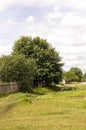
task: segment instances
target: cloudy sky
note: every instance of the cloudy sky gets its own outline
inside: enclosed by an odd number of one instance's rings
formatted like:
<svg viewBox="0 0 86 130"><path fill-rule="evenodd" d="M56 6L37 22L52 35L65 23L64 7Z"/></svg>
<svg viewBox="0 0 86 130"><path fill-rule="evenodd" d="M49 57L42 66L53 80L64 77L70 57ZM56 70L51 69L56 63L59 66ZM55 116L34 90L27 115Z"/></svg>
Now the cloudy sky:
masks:
<svg viewBox="0 0 86 130"><path fill-rule="evenodd" d="M52 46L56 48L56 50L60 52L60 54L63 58L63 62L65 63L64 68L66 70L70 69L70 67L79 67L83 70L86 71L86 0L4 0L0 1L0 55L6 54L10 54L13 45L15 40L16 40L22 35L35 37L33 36L39 36L43 38L48 40L48 42L53 45Z"/></svg>

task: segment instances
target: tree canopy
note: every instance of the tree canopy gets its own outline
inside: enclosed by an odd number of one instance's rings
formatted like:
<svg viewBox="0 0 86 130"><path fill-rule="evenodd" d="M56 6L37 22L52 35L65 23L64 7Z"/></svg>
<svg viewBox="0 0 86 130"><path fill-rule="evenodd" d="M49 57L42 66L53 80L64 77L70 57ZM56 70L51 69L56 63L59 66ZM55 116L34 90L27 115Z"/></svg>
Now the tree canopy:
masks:
<svg viewBox="0 0 86 130"><path fill-rule="evenodd" d="M41 37L37 37L33 38L28 36L22 36L16 41L15 42L13 48L12 54L8 56L2 56L0 59L0 77L2 81L8 81L6 82L15 81L22 84L23 83L32 83L31 85L35 86L42 85L47 86L52 83L59 83L60 80L61 82L62 74L63 70L62 69L63 64L61 61L61 57L59 56L59 52L58 52L44 39L39 38Z"/></svg>
<svg viewBox="0 0 86 130"><path fill-rule="evenodd" d="M26 59L24 55L20 54L22 55L8 56L2 56L0 59L1 63L0 64L0 79L5 82L16 82L20 85L22 86L23 84L28 83L28 85L32 85L32 81L34 80L34 74L36 70L36 64L35 60L31 58L27 59Z"/></svg>
<svg viewBox="0 0 86 130"><path fill-rule="evenodd" d="M83 74L82 70L80 68L76 67L72 67L71 70L72 71L78 76L78 81L81 82Z"/></svg>
<svg viewBox="0 0 86 130"><path fill-rule="evenodd" d="M76 81L77 82L81 82L82 81L83 73L81 69L77 67L72 67L69 71L65 72L65 74L64 75L67 81L68 82L72 82Z"/></svg>
<svg viewBox="0 0 86 130"><path fill-rule="evenodd" d="M58 52L47 42L48 41L40 38L41 37L36 37L32 39L31 37L25 37L23 36L21 37L16 41L14 46L13 49L13 55L17 54L21 54L25 55L26 58L32 58L36 61L37 65L37 71L35 75L35 81L38 85L38 83L50 84L52 82L57 83L61 80L62 74L62 68L63 64L61 62L61 57L60 57Z"/></svg>

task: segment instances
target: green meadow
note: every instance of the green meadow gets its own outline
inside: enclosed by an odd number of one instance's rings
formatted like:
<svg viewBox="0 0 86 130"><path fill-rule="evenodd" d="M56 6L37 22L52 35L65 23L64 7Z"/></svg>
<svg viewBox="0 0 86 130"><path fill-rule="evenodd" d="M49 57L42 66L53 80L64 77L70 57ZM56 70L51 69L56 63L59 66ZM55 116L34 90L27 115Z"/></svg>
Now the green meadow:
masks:
<svg viewBox="0 0 86 130"><path fill-rule="evenodd" d="M76 83L75 84L63 85L59 85L50 89L46 88L40 88L40 87L35 89L30 93L15 93L4 95L0 95L0 130L86 130L86 84Z"/></svg>

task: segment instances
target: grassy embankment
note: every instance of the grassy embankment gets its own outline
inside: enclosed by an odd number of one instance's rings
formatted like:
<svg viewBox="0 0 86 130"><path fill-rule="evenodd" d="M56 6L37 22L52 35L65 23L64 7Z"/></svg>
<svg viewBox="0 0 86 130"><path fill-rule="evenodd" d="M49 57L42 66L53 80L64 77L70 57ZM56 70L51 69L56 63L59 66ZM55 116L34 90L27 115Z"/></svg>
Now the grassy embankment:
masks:
<svg viewBox="0 0 86 130"><path fill-rule="evenodd" d="M44 88L39 88L34 90L34 94L22 93L17 93L6 95L0 96L0 130L86 130L86 85L84 84L73 84L75 85L61 86L58 88L56 89L59 91L54 91Z"/></svg>

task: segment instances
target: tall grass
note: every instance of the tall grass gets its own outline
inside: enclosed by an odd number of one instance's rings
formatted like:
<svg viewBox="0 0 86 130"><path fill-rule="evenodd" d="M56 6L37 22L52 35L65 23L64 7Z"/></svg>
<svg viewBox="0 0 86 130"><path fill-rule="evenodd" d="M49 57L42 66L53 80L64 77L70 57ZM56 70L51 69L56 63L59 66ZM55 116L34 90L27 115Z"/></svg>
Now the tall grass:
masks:
<svg viewBox="0 0 86 130"><path fill-rule="evenodd" d="M63 86L61 85L57 86L57 88L53 89L44 88L40 88L34 89L32 93L17 93L6 95L0 96L0 130L86 130L86 85L82 84L74 84L72 85Z"/></svg>

